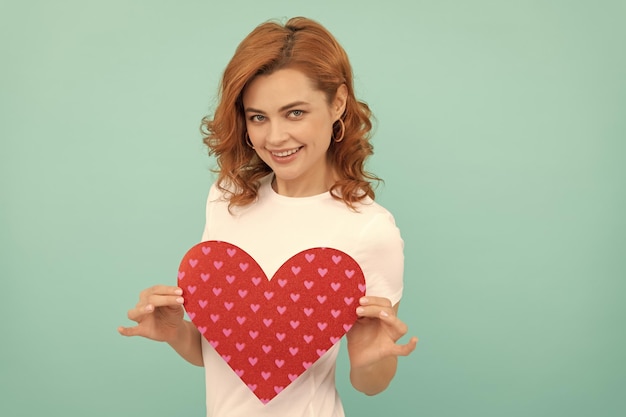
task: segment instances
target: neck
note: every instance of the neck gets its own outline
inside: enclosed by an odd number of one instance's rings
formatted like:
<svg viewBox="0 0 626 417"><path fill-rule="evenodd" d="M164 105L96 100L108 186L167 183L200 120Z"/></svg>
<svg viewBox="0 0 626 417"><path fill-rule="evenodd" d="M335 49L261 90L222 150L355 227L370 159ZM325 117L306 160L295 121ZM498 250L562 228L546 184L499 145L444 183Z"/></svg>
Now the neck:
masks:
<svg viewBox="0 0 626 417"><path fill-rule="evenodd" d="M273 177L271 185L273 189L277 194L289 197L299 198L300 197L308 197L321 194L329 191L332 186L335 182L335 176L330 174L316 180L310 181L288 181L277 179L276 175Z"/></svg>

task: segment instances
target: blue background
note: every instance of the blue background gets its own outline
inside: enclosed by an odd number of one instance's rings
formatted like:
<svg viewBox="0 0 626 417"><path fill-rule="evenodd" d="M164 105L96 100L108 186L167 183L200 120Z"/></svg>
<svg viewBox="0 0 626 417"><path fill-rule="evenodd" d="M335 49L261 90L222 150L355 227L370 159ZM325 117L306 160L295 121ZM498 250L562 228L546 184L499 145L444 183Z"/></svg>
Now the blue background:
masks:
<svg viewBox="0 0 626 417"><path fill-rule="evenodd" d="M158 283L174 283L181 255L200 239L204 221L204 205L214 166L200 140L199 121L213 110L220 74L242 38L264 20L302 15L317 19L336 35L351 57L358 96L370 104L376 116L375 155L368 167L387 181L378 190L378 201L394 213L406 243L405 293L400 313L420 342L412 357L401 358L398 374L388 391L369 399L350 388L345 350L338 365L338 383L348 416L622 416L626 414L625 308L623 300L626 274L626 3L622 1L308 1L36 1L0 2L0 278L2 282L0 364L0 414L4 416L204 416L203 371L182 361L168 346L141 339L124 339L116 333L142 288Z"/></svg>

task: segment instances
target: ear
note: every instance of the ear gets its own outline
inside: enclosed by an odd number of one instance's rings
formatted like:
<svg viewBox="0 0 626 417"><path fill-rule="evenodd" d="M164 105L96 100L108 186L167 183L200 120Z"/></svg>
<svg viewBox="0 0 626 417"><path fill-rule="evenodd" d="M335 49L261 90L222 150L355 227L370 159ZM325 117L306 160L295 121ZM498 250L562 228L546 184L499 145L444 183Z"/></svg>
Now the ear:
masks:
<svg viewBox="0 0 626 417"><path fill-rule="evenodd" d="M331 109L336 119L339 119L343 114L345 110L347 101L348 94L348 90L346 84L341 84L338 88L334 99L332 103Z"/></svg>

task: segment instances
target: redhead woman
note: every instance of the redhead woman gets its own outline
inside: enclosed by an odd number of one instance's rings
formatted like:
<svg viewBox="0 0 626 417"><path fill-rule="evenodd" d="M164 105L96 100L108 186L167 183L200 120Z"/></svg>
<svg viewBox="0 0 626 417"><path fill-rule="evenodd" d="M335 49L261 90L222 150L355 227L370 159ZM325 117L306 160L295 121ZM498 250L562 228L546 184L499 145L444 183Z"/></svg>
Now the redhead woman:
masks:
<svg viewBox="0 0 626 417"><path fill-rule="evenodd" d="M379 179L364 170L365 161L373 153L369 138L371 126L369 107L355 97L350 63L344 50L327 30L314 20L298 17L284 23L266 22L257 27L240 43L224 72L220 88L220 101L213 116L205 118L202 123L205 144L218 163L218 177L208 194L203 241L214 240L232 243L253 256L269 277L291 256L300 251L315 247L335 248L348 254L357 261L364 273L367 293L355 307L358 319L346 335L351 382L355 389L371 396L386 389L396 373L398 357L408 355L416 348L417 338L413 337L405 344L398 342L407 332L407 326L397 315L403 287L403 240L390 212L375 202L372 183ZM183 290L177 286L156 285L141 292L137 305L128 312L128 317L137 323L134 327L119 327L123 336L140 336L167 343L188 362L205 368L207 415L215 417L259 416L312 417L344 417L342 404L335 387L335 365L339 349L338 342L279 395L266 404L259 401L191 322L184 319Z"/></svg>

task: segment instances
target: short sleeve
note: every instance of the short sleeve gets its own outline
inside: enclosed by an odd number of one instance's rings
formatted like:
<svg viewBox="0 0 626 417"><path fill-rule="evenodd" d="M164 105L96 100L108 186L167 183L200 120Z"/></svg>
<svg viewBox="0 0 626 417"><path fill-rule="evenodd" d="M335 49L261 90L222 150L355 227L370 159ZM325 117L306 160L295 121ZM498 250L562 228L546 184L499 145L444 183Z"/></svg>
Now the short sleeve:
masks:
<svg viewBox="0 0 626 417"><path fill-rule="evenodd" d="M363 230L359 246L359 252L358 261L364 273L366 284L366 295L388 298L394 306L401 300L403 289L404 257L404 243L399 230L392 215L387 212L376 215Z"/></svg>

